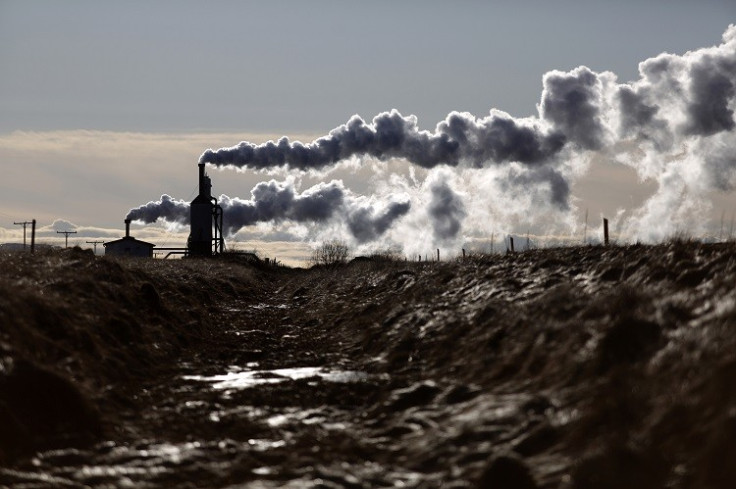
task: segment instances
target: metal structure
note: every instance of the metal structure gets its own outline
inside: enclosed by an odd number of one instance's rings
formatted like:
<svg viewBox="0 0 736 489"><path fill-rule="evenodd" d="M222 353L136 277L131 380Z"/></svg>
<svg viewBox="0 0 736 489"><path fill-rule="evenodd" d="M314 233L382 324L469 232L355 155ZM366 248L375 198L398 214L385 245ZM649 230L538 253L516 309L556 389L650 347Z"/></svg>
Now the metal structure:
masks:
<svg viewBox="0 0 736 489"><path fill-rule="evenodd" d="M211 180L205 171L205 163L199 163L199 195L190 203L190 233L187 243L187 255L197 257L213 256L224 252L223 222L223 209L217 202L216 198L211 195Z"/></svg>

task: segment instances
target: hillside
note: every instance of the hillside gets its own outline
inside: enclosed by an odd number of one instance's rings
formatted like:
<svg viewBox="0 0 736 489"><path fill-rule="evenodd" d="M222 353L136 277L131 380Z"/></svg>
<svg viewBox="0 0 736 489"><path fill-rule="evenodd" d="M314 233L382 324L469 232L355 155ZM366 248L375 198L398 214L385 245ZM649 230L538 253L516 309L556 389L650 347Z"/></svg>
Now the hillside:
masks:
<svg viewBox="0 0 736 489"><path fill-rule="evenodd" d="M239 261L236 257L214 260L110 260L78 249L0 255L0 484L16 487L152 487L337 488L410 487L433 488L736 488L736 399L736 245L677 242L659 246L587 247L534 250L510 255L472 256L463 261L432 263L356 260L342 267L295 270Z"/></svg>

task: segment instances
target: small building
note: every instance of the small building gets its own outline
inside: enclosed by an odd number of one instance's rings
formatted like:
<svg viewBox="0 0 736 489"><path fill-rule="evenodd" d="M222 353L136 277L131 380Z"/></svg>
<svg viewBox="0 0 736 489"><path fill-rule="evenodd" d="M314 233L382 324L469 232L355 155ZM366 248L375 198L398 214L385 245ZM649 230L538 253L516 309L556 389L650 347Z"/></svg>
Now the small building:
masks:
<svg viewBox="0 0 736 489"><path fill-rule="evenodd" d="M105 255L116 256L145 257L152 258L153 254L154 244L139 240L130 236L130 219L125 219L126 230L125 237L120 239L103 243L105 250Z"/></svg>

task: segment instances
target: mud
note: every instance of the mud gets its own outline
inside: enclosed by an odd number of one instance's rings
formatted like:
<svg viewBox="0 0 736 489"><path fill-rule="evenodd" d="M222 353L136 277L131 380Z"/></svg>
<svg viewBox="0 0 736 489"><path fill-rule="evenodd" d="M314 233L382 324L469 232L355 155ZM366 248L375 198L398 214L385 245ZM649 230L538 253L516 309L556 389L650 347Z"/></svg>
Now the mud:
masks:
<svg viewBox="0 0 736 489"><path fill-rule="evenodd" d="M423 488L736 488L736 414L736 245L679 242L656 246L562 248L492 256L471 256L463 261L421 264L386 260L358 260L342 267L293 270L228 259L213 261L116 261L96 258L79 250L35 255L2 255L0 287L0 484L20 488L54 487Z"/></svg>

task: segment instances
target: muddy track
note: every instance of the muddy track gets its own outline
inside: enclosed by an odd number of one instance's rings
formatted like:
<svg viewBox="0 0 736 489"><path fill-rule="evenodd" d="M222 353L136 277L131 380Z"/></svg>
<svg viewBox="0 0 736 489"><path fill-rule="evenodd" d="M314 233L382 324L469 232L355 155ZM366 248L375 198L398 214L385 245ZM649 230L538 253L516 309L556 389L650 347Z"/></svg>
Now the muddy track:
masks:
<svg viewBox="0 0 736 489"><path fill-rule="evenodd" d="M345 357L339 340L303 318L301 290L282 286L280 291L266 289L257 297L238 299L222 304L205 320L218 324L218 333L184 355L181 362L161 372L130 395L130 408L117 413L119 439L88 449L64 449L42 453L22 465L0 474L7 482L18 487L93 486L219 487L259 480L253 487L279 487L290 480L293 487L358 487L376 478L398 481L404 477L368 460L381 452L380 444L363 437L364 430L354 428L366 422L365 410L386 379L353 369L356 363Z"/></svg>

